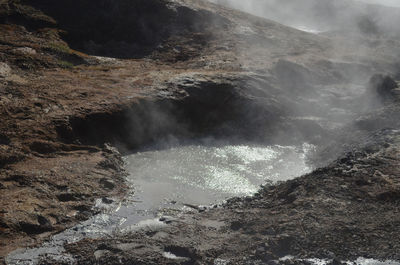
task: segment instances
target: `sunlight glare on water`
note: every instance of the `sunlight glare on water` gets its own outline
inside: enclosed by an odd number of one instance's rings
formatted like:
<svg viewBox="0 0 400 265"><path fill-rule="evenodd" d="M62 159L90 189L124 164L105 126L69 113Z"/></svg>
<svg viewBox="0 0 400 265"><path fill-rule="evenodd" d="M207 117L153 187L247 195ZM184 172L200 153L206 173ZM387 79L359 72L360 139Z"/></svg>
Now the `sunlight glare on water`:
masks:
<svg viewBox="0 0 400 265"><path fill-rule="evenodd" d="M171 189L170 193L184 198L169 198L173 200L184 200L190 203L207 204L233 196L250 195L256 192L261 184L272 183L287 180L312 171L306 160L306 156L313 149L313 145L305 144L299 147L291 146L265 146L231 145L210 146L198 145L187 145L160 150L140 152L125 157L127 169L130 174L130 179L135 186L146 187L140 191L144 194L158 193L157 189ZM152 187L151 183L166 183L160 187L156 185ZM175 197L170 195L166 197Z"/></svg>

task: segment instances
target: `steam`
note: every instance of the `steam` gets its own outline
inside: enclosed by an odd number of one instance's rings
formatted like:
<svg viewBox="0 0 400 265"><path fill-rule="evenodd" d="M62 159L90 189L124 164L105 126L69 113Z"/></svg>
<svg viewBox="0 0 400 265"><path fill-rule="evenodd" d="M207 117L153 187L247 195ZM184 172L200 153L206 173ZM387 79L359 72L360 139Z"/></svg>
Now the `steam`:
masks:
<svg viewBox="0 0 400 265"><path fill-rule="evenodd" d="M400 2L397 0L359 0L366 3L373 4L383 5L387 6L400 7Z"/></svg>
<svg viewBox="0 0 400 265"><path fill-rule="evenodd" d="M343 30L360 31L367 34L392 33L400 33L398 26L400 22L400 9L392 8L394 6L400 7L400 3L396 0L388 0L384 1L372 0L365 0L361 1L351 0L338 0L334 1L322 0L303 0L299 1L291 0L249 0L245 1L237 0L210 0L218 4L227 6L269 19L293 27L312 32L319 32L337 30Z"/></svg>
<svg viewBox="0 0 400 265"><path fill-rule="evenodd" d="M235 34L243 37L243 42L239 41L232 46L238 56L238 63L246 70L240 82L211 86L206 82L193 81L199 77L184 77L171 83L188 84L192 83L199 87L188 85L179 87L200 93L189 98L204 98L196 105L191 101L179 106L149 106L150 111L133 111L130 122L133 142L129 147L138 146L144 142L152 143L162 138L161 143L168 146L193 135L220 134L227 138L233 136L221 131L223 127L236 127L230 130L247 139L259 138L263 140L281 144L286 144L311 139L310 134L321 138L331 129L352 121L362 113L386 104L379 99L376 87L371 87L370 78L376 74L391 72L387 65L393 63L400 49L387 49L387 39L391 40L391 36L397 36L397 20L400 25L399 9L381 6L350 0L209 0L215 3L231 7L305 31L318 34L312 35L289 29L278 25L268 35L250 22L240 20ZM243 100L243 102L228 102L232 105L219 109L214 106L240 95L232 94L236 87L243 85L249 94L254 93L256 100ZM266 73L272 78L262 76L264 71L255 72L265 66ZM318 61L307 61L307 56L317 56ZM239 123L247 123L245 129L237 129ZM224 118L228 119L232 117L233 123L227 122L221 126ZM203 109L207 109L214 113L205 116ZM215 131L207 130L206 126L217 127ZM246 131L261 131L262 136ZM384 48L382 54L378 54L382 43ZM263 60L271 60L271 63L263 64ZM264 47L271 44L271 50ZM231 46L223 48L230 50ZM137 117L134 113L140 113Z"/></svg>
<svg viewBox="0 0 400 265"><path fill-rule="evenodd" d="M323 161L321 165L336 157L342 150L343 143L349 139L344 137L342 127L349 131L358 130L357 119L368 113L373 112L391 102L390 90L397 84L390 76L394 77L399 73L400 37L400 7L400 2L396 0L366 0L362 1L349 0L211 0L211 2L249 13L302 31L297 33L283 27L281 29L282 34L271 27L269 34L274 39L270 43L266 42L265 47L277 39L290 40L291 45L282 44L283 52L275 57L264 56L263 60L270 60L272 65L269 71L273 74L279 88L286 96L276 99L282 107L289 111L290 127L273 132L278 142L282 141L280 135L285 135L285 131L297 131L306 136L302 139L308 140L322 148L331 144L338 146L338 150L332 151L333 156ZM258 51L250 52L251 43L243 47L237 46L237 54L243 53L243 65L255 64L259 60L257 54L263 56ZM267 86L260 85L259 90L269 90ZM308 56L316 56L317 60L308 60ZM249 27L248 33L258 31ZM311 48L322 47L322 52ZM251 39L244 35L246 41ZM274 45L270 50L276 49Z"/></svg>

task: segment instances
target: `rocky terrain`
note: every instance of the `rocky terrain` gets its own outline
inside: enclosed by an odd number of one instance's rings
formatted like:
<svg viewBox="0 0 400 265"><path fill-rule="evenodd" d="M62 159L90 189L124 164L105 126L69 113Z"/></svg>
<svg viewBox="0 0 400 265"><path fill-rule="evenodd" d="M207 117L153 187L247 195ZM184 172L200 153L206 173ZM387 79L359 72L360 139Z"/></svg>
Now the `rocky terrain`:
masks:
<svg viewBox="0 0 400 265"><path fill-rule="evenodd" d="M87 239L65 247L79 264L220 264L306 263L305 258L325 258L336 262L364 257L387 260L400 260L398 203L400 198L399 167L400 142L399 67L400 40L392 34L370 34L336 31L316 35L201 0L110 0L92 1L0 0L0 262L5 262L6 255L18 248L36 246L57 233L99 212L94 206L99 199L106 203L121 200L128 191L121 155L161 139L189 139L206 136L256 142L283 144L309 142L319 146L312 163L322 167L307 176L273 186L265 186L253 197L232 199L220 207L174 213L160 220L161 227L96 239ZM64 263L45 257L42 264ZM288 255L295 256L297 260L278 260ZM169 252L174 258L164 256Z"/></svg>

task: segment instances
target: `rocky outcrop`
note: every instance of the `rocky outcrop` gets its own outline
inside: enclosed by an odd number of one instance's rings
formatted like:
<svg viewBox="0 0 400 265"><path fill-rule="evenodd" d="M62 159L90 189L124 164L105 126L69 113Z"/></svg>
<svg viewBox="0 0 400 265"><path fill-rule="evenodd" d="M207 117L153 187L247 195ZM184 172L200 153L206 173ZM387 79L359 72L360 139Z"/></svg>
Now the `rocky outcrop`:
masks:
<svg viewBox="0 0 400 265"><path fill-rule="evenodd" d="M379 75L374 75L369 81L372 92L377 94L377 97L379 97L384 101L391 101L395 99L395 89L399 87L398 83L392 78L393 77L380 75L378 74Z"/></svg>

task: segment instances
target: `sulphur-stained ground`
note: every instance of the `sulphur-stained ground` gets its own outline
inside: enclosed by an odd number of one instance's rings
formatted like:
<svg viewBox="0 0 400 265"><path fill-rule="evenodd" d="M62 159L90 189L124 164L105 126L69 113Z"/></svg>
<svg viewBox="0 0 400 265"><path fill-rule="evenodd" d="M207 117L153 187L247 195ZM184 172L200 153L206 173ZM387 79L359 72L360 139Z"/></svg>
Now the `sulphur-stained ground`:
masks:
<svg viewBox="0 0 400 265"><path fill-rule="evenodd" d="M187 138L208 135L219 137L227 135L262 142L290 143L307 141L321 147L315 163L326 166L298 179L262 189L252 198L230 199L225 206L205 211L175 214L160 228L113 236L111 239L85 240L65 247L79 264L214 264L247 264L266 263L290 255L300 259L309 257L345 260L366 257L400 260L400 240L398 206L400 195L399 178L399 107L397 81L400 71L398 59L400 45L398 37L364 35L360 33L336 32L316 35L290 28L274 22L199 0L171 1L164 0L76 1L44 1L2 0L0 7L0 263L16 248L36 246L61 231L96 214L95 202L100 199L107 203L122 200L128 189L121 154L168 136ZM127 17L126 10L136 15Z"/></svg>

